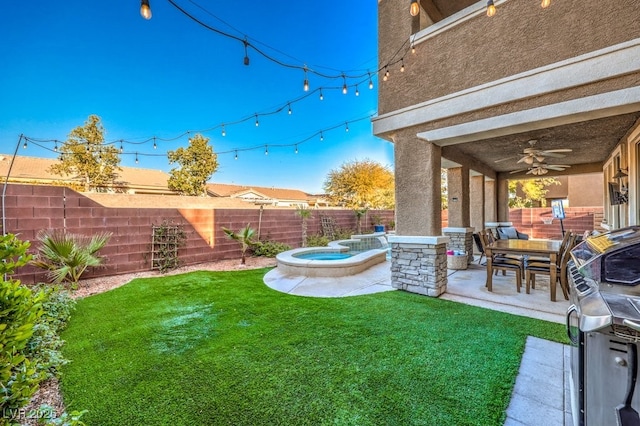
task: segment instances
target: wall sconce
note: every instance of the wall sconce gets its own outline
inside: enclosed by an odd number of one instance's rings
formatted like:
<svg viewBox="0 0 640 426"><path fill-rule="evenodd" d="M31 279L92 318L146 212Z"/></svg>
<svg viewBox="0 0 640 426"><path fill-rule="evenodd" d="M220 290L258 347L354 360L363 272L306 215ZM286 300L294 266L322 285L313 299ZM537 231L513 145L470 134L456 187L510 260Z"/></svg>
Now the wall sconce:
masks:
<svg viewBox="0 0 640 426"><path fill-rule="evenodd" d="M628 176L628 174L624 171L628 172L628 168L619 168L617 172L614 174L613 178L617 180L619 180L618 181L620 185L620 191L622 195L626 195L628 190L627 186L624 184L623 180L625 180Z"/></svg>

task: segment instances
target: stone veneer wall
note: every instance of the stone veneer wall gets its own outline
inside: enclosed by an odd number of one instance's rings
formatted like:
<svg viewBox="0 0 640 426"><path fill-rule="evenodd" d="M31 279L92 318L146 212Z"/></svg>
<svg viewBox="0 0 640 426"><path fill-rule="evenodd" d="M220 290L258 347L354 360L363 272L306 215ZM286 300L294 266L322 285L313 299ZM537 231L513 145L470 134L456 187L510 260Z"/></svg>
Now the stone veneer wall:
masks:
<svg viewBox="0 0 640 426"><path fill-rule="evenodd" d="M447 258L446 254L448 237L423 237L401 236L389 236L389 242L391 246L391 279L393 287L399 289L428 296L437 297L446 291L447 283Z"/></svg>
<svg viewBox="0 0 640 426"><path fill-rule="evenodd" d="M473 263L473 257L474 245L473 236L474 228L443 228L443 234L449 238L448 250L458 250L467 253L468 263Z"/></svg>

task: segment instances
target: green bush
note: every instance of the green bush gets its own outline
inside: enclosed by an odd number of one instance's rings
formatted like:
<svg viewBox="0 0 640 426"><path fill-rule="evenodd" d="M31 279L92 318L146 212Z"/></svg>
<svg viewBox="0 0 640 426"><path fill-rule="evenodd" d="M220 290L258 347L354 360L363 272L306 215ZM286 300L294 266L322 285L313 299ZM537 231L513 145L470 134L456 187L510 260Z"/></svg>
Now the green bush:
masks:
<svg viewBox="0 0 640 426"><path fill-rule="evenodd" d="M339 228L334 231L334 235L336 240L339 240L350 239L352 235L357 234L357 232L351 229L349 229Z"/></svg>
<svg viewBox="0 0 640 426"><path fill-rule="evenodd" d="M278 254L285 251L290 250L292 247L286 244L280 242L272 241L261 241L255 242L252 246L252 250L253 256L261 256L273 258Z"/></svg>
<svg viewBox="0 0 640 426"><path fill-rule="evenodd" d="M8 234L0 237L0 274L4 277L0 289L0 412L9 413L26 405L37 389L39 381L37 366L28 356L27 344L33 334L35 325L43 312L42 305L45 293L40 292L36 293L10 277L17 268L26 265L30 260L31 256L26 253L30 243L20 241L14 234ZM4 416L0 419L0 425L9 424L9 419Z"/></svg>
<svg viewBox="0 0 640 426"><path fill-rule="evenodd" d="M26 346L27 356L35 362L37 370L44 380L58 375L60 366L61 367L69 362L62 356L61 349L64 343L59 335L66 326L72 311L75 307L75 301L70 296L69 292L62 287L58 286L53 287L42 285L35 288L41 288L44 298L42 303L43 313L35 322L33 333Z"/></svg>
<svg viewBox="0 0 640 426"><path fill-rule="evenodd" d="M318 235L311 235L307 236L306 244L307 242L307 247L323 247L328 246L329 241L328 237L321 235L316 234Z"/></svg>

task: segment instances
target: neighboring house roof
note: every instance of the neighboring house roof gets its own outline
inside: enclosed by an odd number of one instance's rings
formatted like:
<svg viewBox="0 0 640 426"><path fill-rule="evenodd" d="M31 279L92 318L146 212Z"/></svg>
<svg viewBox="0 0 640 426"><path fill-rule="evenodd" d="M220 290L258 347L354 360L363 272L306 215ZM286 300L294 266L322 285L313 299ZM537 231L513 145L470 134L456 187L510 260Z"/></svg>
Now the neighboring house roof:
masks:
<svg viewBox="0 0 640 426"><path fill-rule="evenodd" d="M22 182L31 183L35 182L50 183L56 182L75 183L79 183L78 179L71 175L62 176L51 173L48 171L51 166L57 163L58 159L21 156L16 156L12 166L11 165L11 155L4 154L0 154L0 179L4 181L11 166L11 171L9 177L9 182ZM117 171L116 186L123 188L127 188L136 192L151 192L173 194L168 188L167 183L170 175L159 170L128 167L121 166L121 170Z"/></svg>
<svg viewBox="0 0 640 426"><path fill-rule="evenodd" d="M315 197L300 190L268 187L248 186L225 184L214 184L207 184L207 191L213 196L223 197L240 198L255 200L259 199L264 200L275 200L293 202L297 201L302 202L308 202Z"/></svg>

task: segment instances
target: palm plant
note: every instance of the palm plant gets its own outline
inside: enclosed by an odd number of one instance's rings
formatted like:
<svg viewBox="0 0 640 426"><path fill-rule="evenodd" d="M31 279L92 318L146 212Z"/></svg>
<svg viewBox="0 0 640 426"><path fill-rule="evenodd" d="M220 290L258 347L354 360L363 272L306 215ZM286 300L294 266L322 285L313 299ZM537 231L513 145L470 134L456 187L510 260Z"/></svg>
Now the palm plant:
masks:
<svg viewBox="0 0 640 426"><path fill-rule="evenodd" d="M307 247L307 223L308 219L312 217L312 211L304 207L298 206L296 209L296 213L302 220L302 247Z"/></svg>
<svg viewBox="0 0 640 426"><path fill-rule="evenodd" d="M97 267L103 264L104 257L98 255L98 251L106 245L112 234L108 232L103 232L92 236L70 233L63 230L41 230L36 237L40 243L36 255L31 263L37 267L47 270L49 278L55 283L61 283L66 282L71 283L72 287L76 287L82 275L88 267Z"/></svg>
<svg viewBox="0 0 640 426"><path fill-rule="evenodd" d="M253 238L255 231L251 228L249 223L246 227L236 232L227 228L223 227L222 228L228 238L232 239L239 242L241 246L241 265L246 265L246 252L249 247L254 244Z"/></svg>

